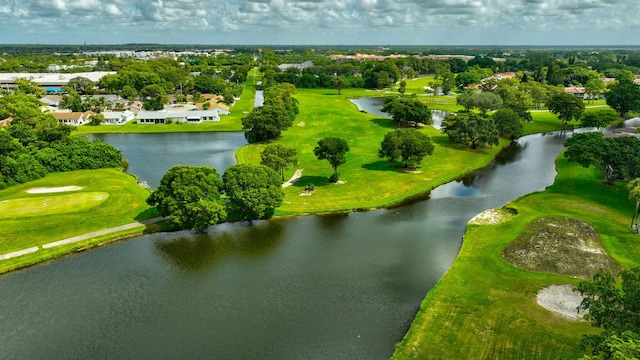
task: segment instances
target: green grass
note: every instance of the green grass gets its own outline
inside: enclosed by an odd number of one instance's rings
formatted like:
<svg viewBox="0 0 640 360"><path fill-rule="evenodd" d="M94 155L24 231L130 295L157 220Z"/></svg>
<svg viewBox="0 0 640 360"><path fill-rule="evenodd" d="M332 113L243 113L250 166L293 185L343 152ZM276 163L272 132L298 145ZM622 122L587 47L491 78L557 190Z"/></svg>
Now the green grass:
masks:
<svg viewBox="0 0 640 360"><path fill-rule="evenodd" d="M134 177L114 169L102 169L50 174L43 178L35 181L10 187L0 192L0 255L47 243L154 217L158 214L144 202L150 191L137 185ZM105 240L143 232L145 228L141 227L119 234L113 234L102 238L47 250L40 250L36 253L0 261L0 273L67 253L75 249L98 243ZM37 187L55 187L78 185L82 190L66 193L28 194L27 190Z"/></svg>
<svg viewBox="0 0 640 360"><path fill-rule="evenodd" d="M472 150L451 144L446 136L431 127L427 127L421 130L430 136L436 145L434 154L425 158L416 173L392 168L387 160L378 158L377 153L385 133L396 128L390 120L359 112L347 99L358 96L363 90L344 89L339 96L335 90L319 89L299 89L296 97L299 101L300 112L292 128L286 130L278 141L284 145L295 147L298 151L298 168L304 169L303 176L295 185L284 190L286 194L283 205L277 211L277 215L297 214L368 209L393 205L412 197L423 194L441 184L488 164L507 141L502 141L500 146L487 149ZM312 151L318 140L328 136L337 136L347 140L351 149L347 154L347 162L338 169L345 184L335 185L327 182L332 170L328 162L317 160ZM264 145L248 145L238 150L237 157L240 163L259 163L259 153ZM300 194L307 183L314 183L316 191L312 196L301 197ZM288 169L287 176L291 176L295 169Z"/></svg>
<svg viewBox="0 0 640 360"><path fill-rule="evenodd" d="M552 284L575 284L580 280L558 275L521 270L507 263L500 255L503 248L518 236L529 223L540 217L555 216L576 218L592 225L600 233L603 247L624 267L640 265L640 246L637 236L630 230L629 225L633 204L628 199L624 184L606 186L601 183L602 177L596 169L583 169L561 157L557 162L558 175L555 183L544 192L529 194L506 206L517 210L518 214L506 223L498 225L468 225L461 251L449 271L427 295L409 331L397 348L392 359L461 359L465 358L490 359L574 359L582 355L577 345L582 334L596 331L587 323L567 320L545 310L536 304L535 295L540 289Z"/></svg>

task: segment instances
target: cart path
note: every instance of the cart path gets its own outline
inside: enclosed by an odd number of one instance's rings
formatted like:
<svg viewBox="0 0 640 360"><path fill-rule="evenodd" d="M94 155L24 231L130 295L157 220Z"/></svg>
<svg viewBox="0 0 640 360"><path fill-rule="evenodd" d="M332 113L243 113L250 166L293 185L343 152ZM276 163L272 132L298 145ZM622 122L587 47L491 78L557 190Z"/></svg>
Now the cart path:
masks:
<svg viewBox="0 0 640 360"><path fill-rule="evenodd" d="M5 254L0 255L0 261L36 252L41 248L43 249L47 249L69 244L98 237L104 235L121 231L127 230L146 225L158 222L164 219L162 216L141 221L110 228L97 231L73 237L41 245L40 247L36 246L21 250Z"/></svg>
<svg viewBox="0 0 640 360"><path fill-rule="evenodd" d="M282 184L282 188L284 188L288 187L292 185L298 180L300 179L302 175L303 169L297 169L292 177L286 182Z"/></svg>

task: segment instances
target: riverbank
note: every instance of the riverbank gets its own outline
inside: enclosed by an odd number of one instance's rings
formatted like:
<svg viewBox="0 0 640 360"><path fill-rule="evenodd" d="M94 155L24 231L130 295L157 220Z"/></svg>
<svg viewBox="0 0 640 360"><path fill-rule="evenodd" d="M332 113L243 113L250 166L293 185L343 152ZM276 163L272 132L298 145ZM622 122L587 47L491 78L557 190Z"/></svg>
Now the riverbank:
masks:
<svg viewBox="0 0 640 360"><path fill-rule="evenodd" d="M600 174L595 168L585 169L576 164L570 164L561 156L556 162L558 173L554 184L542 192L527 195L504 206L518 213L506 222L494 225L468 225L461 250L448 272L427 295L407 334L397 348L392 359L438 358L445 359L475 358L526 359L559 358L578 358L583 354L578 345L581 334L597 332L589 323L563 318L537 305L536 294L549 285L577 284L581 279L550 273L536 272L520 269L505 261L501 254L504 248L523 232L536 219L549 216L577 219L594 227L600 235L602 246L623 267L640 266L640 244L628 224L633 208L624 184L606 186L602 184Z"/></svg>

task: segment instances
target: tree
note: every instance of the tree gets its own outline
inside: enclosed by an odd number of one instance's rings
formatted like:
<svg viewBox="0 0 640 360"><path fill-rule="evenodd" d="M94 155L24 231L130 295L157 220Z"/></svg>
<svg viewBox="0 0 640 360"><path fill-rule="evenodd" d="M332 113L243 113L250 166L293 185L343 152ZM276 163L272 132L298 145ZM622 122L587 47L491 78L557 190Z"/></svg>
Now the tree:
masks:
<svg viewBox="0 0 640 360"><path fill-rule="evenodd" d="M442 130L449 138L452 142L465 145L469 145L472 149L482 145L497 145L499 141L498 131L495 124L492 119L482 117L476 114L470 113L449 114L443 119L442 126Z"/></svg>
<svg viewBox="0 0 640 360"><path fill-rule="evenodd" d="M408 122L422 123L428 125L432 124L431 112L426 104L422 103L416 96L396 96L394 97L388 97L385 101L382 111L389 113L392 117L395 123L398 125Z"/></svg>
<svg viewBox="0 0 640 360"><path fill-rule="evenodd" d="M603 134L599 132L590 132L588 133L577 133L565 141L565 155L570 161L574 161L586 168L590 166L596 166L605 176L604 180L605 184L612 184L615 179L633 179L640 176L640 160L637 155L640 151L640 140L634 137L628 136L612 138L605 138Z"/></svg>
<svg viewBox="0 0 640 360"><path fill-rule="evenodd" d="M423 160L426 155L431 155L434 150L434 146L429 137L425 134L417 130L409 129L397 129L386 133L377 155L381 158L386 157L391 163L392 167L396 167L396 161L400 158L403 162L403 166L407 168L415 168Z"/></svg>
<svg viewBox="0 0 640 360"><path fill-rule="evenodd" d="M96 90L94 89L95 85L91 80L85 77L74 77L67 82L66 88L72 89L76 92L80 94L94 94Z"/></svg>
<svg viewBox="0 0 640 360"><path fill-rule="evenodd" d="M344 139L333 137L327 137L318 141L318 144L313 151L316 157L320 160L328 160L334 171L334 174L330 177L330 181L335 182L339 181L339 174L337 170L338 167L346 162L345 154L350 150L348 143Z"/></svg>
<svg viewBox="0 0 640 360"><path fill-rule="evenodd" d="M588 103L591 103L593 99L599 99L606 88L604 82L598 78L590 78L585 84L585 96L588 100Z"/></svg>
<svg viewBox="0 0 640 360"><path fill-rule="evenodd" d="M41 88L38 84L30 80L22 78L17 78L15 82L17 86L17 92L23 94L32 95L39 99L46 94L45 90Z"/></svg>
<svg viewBox="0 0 640 360"><path fill-rule="evenodd" d="M105 122L106 120L103 114L94 114L90 116L90 124L93 125L99 125Z"/></svg>
<svg viewBox="0 0 640 360"><path fill-rule="evenodd" d="M230 199L233 210L239 212L243 219L253 220L272 216L275 208L281 205L284 196L279 175L276 171L264 165L239 164L228 167L223 176L224 188L225 193Z"/></svg>
<svg viewBox="0 0 640 360"><path fill-rule="evenodd" d="M620 76L617 80L609 86L609 90L606 96L606 103L615 110L616 110L621 117L625 117L629 111L640 111L640 87L636 84L634 82L633 78L628 76Z"/></svg>
<svg viewBox="0 0 640 360"><path fill-rule="evenodd" d="M496 126L497 131L501 137L510 139L514 140L522 136L523 132L523 126L516 112L508 108L500 108L491 116Z"/></svg>
<svg viewBox="0 0 640 360"><path fill-rule="evenodd" d="M480 78L475 73L469 72L461 72L455 76L455 83L458 88L462 88L473 84L477 84L480 83Z"/></svg>
<svg viewBox="0 0 640 360"><path fill-rule="evenodd" d="M338 91L338 95L340 95L342 89L347 87L348 85L346 81L343 77L334 77L331 84L332 88L337 89Z"/></svg>
<svg viewBox="0 0 640 360"><path fill-rule="evenodd" d="M164 105L168 100L165 89L161 86L157 84L152 84L144 87L140 92L141 97L146 100L143 105L146 110L162 110L164 107Z"/></svg>
<svg viewBox="0 0 640 360"><path fill-rule="evenodd" d="M225 205L220 196L220 190L223 185L215 169L209 166L196 166L178 165L169 169L162 179L158 188L151 193L147 200L148 204L156 207L161 215L169 218L171 222L185 229L203 230L212 225L217 223L226 217Z"/></svg>
<svg viewBox="0 0 640 360"><path fill-rule="evenodd" d="M634 226L634 221L636 216L640 210L640 178L636 178L632 180L627 184L627 188L629 191L629 198L635 201L635 205L633 214L630 227L633 228ZM636 233L640 232L640 215L638 218L638 224L636 224Z"/></svg>
<svg viewBox="0 0 640 360"><path fill-rule="evenodd" d="M261 164L279 172L283 181L285 180L284 175L284 169L289 166L297 166L297 153L295 148L289 147L279 144L272 144L265 147L261 154Z"/></svg>
<svg viewBox="0 0 640 360"><path fill-rule="evenodd" d="M606 127L610 125L619 121L619 117L615 111L611 109L604 109L602 110L588 111L583 113L579 119L582 127L594 127L601 131Z"/></svg>
<svg viewBox="0 0 640 360"><path fill-rule="evenodd" d="M282 104L265 104L264 106L256 108L244 118L241 119L245 133L245 137L248 142L252 143L271 140L279 137L282 131L288 128L292 125L292 120Z"/></svg>
<svg viewBox="0 0 640 360"><path fill-rule="evenodd" d="M590 349L593 355L598 355L605 359L621 359L611 352L612 348L610 345L612 340L632 341L636 346L634 352L638 353L638 345L640 338L640 288L640 268L636 267L628 270L621 270L619 274L621 279L619 287L612 274L608 271L600 270L594 275L593 280L580 282L576 290L584 297L578 309L590 311L584 317L593 327L602 328L602 333L595 335L582 335L581 345L585 348Z"/></svg>
<svg viewBox="0 0 640 360"><path fill-rule="evenodd" d="M563 92L558 92L558 93L551 95L547 102L548 109L560 119L563 125L568 121L579 118L585 108L583 100L571 94Z"/></svg>

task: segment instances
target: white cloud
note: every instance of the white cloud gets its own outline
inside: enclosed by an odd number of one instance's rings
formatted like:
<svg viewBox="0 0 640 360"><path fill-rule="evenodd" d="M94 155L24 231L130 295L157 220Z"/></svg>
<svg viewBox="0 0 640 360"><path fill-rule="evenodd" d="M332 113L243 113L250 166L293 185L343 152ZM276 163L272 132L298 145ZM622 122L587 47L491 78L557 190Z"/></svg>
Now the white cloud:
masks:
<svg viewBox="0 0 640 360"><path fill-rule="evenodd" d="M0 12L3 18L0 29L12 29L10 42L19 42L21 32L41 33L43 37L58 35L60 39L84 38L91 35L87 29L92 29L104 39L117 28L119 32L113 42L122 41L122 36L140 37L159 42L175 42L179 39L208 42L212 37L243 40L242 36L249 36L243 42L251 43L267 41L277 33L300 42L310 39L325 39L324 43L348 43L368 38L371 43L385 38L392 43L426 38L415 34L430 34L429 39L437 38L435 34L458 34L467 39L489 43L500 41L495 35L515 30L524 43L538 40L538 31L557 32L555 36L545 35L548 42L556 43L565 39L588 42L592 33L617 30L621 33L608 41L615 43L636 41L640 24L640 6L633 0L406 0L133 0L0 0ZM517 34L509 33L509 39L514 38ZM199 39L192 36L203 33Z"/></svg>

